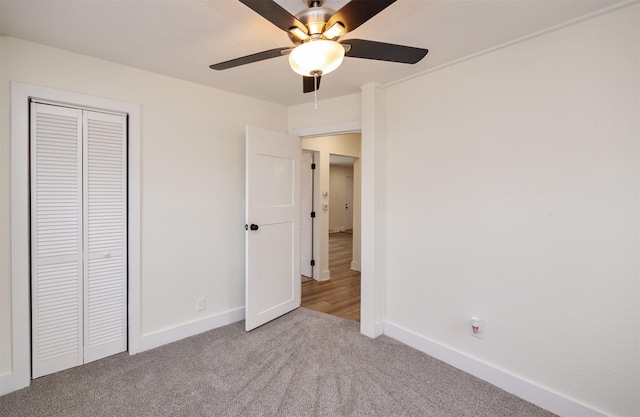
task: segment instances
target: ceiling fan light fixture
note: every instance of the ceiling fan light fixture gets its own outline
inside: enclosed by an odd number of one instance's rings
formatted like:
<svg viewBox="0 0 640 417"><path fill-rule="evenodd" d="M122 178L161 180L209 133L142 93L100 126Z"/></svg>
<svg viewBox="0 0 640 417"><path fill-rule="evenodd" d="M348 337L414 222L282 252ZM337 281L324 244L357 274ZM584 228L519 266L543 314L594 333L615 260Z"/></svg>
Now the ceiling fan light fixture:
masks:
<svg viewBox="0 0 640 417"><path fill-rule="evenodd" d="M340 22L336 22L323 33L323 36L327 39L334 39L344 34L345 26Z"/></svg>
<svg viewBox="0 0 640 417"><path fill-rule="evenodd" d="M309 38L309 35L299 28L298 27L294 27L289 30L290 34L301 41L304 41Z"/></svg>
<svg viewBox="0 0 640 417"><path fill-rule="evenodd" d="M297 73L304 76L311 76L324 75L333 71L341 65L345 54L345 50L343 46L337 42L329 40L319 39L312 39L294 48L289 55L289 60L291 68Z"/></svg>

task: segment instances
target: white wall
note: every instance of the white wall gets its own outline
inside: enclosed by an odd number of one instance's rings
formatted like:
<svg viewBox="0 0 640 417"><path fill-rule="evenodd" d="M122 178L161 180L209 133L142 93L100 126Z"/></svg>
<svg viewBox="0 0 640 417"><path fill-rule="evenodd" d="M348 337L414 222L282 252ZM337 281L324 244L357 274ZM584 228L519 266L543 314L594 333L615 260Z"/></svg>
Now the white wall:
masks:
<svg viewBox="0 0 640 417"><path fill-rule="evenodd" d="M317 109L315 109L312 97L309 98L309 103L288 107L288 118L289 132L298 136L306 137L311 136L319 136L315 128L322 127L321 135L360 132L361 108L361 94L353 94L332 99L324 100L319 101Z"/></svg>
<svg viewBox="0 0 640 417"><path fill-rule="evenodd" d="M591 408L612 415L640 415L640 393L639 148L640 6L635 5L385 88L386 110L385 196L386 224L386 322L419 338L467 356ZM475 314L486 321L485 340L470 337L470 319Z"/></svg>
<svg viewBox="0 0 640 417"><path fill-rule="evenodd" d="M11 274L10 251L11 242L10 227L10 210L11 204L10 197L10 142L7 137L0 140L0 381L2 375L11 371L12 358L11 353L11 340L7 338L11 331L11 283L10 278ZM0 127L2 135L6 135L9 129L10 116L8 112L9 104L9 96L8 85L2 81L4 77L4 46L6 39L0 35L0 83Z"/></svg>
<svg viewBox="0 0 640 417"><path fill-rule="evenodd" d="M142 109L141 167L142 233L141 286L142 334L160 340L175 329L244 308L244 146L245 125L249 124L287 132L287 108L163 76L11 38L0 38L0 122L0 164L2 177L0 198L0 375L11 373L11 282L10 221L9 96L10 80L140 104ZM206 297L206 311L195 312L196 297Z"/></svg>

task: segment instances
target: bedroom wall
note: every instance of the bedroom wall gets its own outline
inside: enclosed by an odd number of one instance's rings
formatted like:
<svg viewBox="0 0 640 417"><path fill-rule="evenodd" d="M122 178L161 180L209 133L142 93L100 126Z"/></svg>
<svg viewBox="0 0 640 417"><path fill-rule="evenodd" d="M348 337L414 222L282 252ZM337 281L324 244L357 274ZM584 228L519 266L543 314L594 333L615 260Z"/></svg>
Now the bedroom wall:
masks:
<svg viewBox="0 0 640 417"><path fill-rule="evenodd" d="M0 142L0 375L11 371L11 340L7 338L11 331L11 293L10 278L11 274L10 253L11 236L10 231L10 209L11 205L9 197L10 193L10 141L3 138ZM8 100L8 92L4 83L0 87L0 128L3 132L7 132L9 128ZM0 83L3 79L4 45L6 37L0 36Z"/></svg>
<svg viewBox="0 0 640 417"><path fill-rule="evenodd" d="M141 105L141 211L141 293L142 336L155 335L244 307L244 176L245 125L249 124L285 132L288 128L286 107L72 53L12 38L1 38L0 61L0 151L1 182L0 201L0 375L11 372L10 167L10 128L9 124L10 80L134 103ZM206 297L206 311L196 312L196 297Z"/></svg>
<svg viewBox="0 0 640 417"><path fill-rule="evenodd" d="M319 100L317 104L317 110L314 106L313 97L309 96L307 103L288 107L288 119L289 132L296 135L306 137L319 135L314 128L321 127L325 128L319 133L322 135L360 132L361 108L361 94L357 93L343 96L331 99ZM321 96L320 89L318 94Z"/></svg>
<svg viewBox="0 0 640 417"><path fill-rule="evenodd" d="M386 333L388 327L453 356L459 354L607 415L640 415L640 363L639 177L640 7L638 3L386 88L385 187L386 234ZM486 322L484 341L470 336L470 317L476 315Z"/></svg>

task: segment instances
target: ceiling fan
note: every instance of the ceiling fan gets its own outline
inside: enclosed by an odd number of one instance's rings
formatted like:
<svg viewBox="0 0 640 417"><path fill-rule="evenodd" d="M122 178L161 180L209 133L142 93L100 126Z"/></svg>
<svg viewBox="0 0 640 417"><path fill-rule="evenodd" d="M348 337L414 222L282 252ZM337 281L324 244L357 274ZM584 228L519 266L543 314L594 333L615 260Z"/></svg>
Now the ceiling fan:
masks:
<svg viewBox="0 0 640 417"><path fill-rule="evenodd" d="M223 70L288 54L291 67L294 71L303 76L303 93L314 92L319 88L320 77L336 69L342 62L344 56L410 64L418 63L429 51L425 49L360 39L350 39L340 42L336 42L340 37L352 31L376 15L397 0L352 0L337 11L322 6L324 0L306 0L309 7L294 16L272 0L239 0L244 4L287 33L294 46L277 48L210 65L210 69Z"/></svg>

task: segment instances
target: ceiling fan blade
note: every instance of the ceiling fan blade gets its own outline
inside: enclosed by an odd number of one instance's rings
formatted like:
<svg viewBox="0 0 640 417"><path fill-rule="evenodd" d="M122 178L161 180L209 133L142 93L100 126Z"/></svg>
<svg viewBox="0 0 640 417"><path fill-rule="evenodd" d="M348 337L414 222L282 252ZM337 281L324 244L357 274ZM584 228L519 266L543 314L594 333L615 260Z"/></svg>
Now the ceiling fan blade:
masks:
<svg viewBox="0 0 640 417"><path fill-rule="evenodd" d="M317 76L317 80L316 82L316 77L311 77L303 76L303 93L307 93L312 92L317 90L315 89L319 89L320 85L321 76Z"/></svg>
<svg viewBox="0 0 640 417"><path fill-rule="evenodd" d="M244 4L273 24L284 31L289 31L291 28L296 27L303 31L306 35L308 33L307 29L303 23L299 21L296 17L292 15L273 0L239 0Z"/></svg>
<svg viewBox="0 0 640 417"><path fill-rule="evenodd" d="M332 15L326 25L327 29L335 24L335 23L340 22L345 26L345 33L352 31L370 19L397 0L352 0Z"/></svg>
<svg viewBox="0 0 640 417"><path fill-rule="evenodd" d="M378 60L410 64L414 64L421 60L428 53L427 49L406 46L366 40L358 39L349 39L340 43L351 45L351 47L344 55L351 57Z"/></svg>
<svg viewBox="0 0 640 417"><path fill-rule="evenodd" d="M216 70L223 70L239 66L264 60L277 57L284 55L283 51L286 51L290 49L289 47L285 47L281 48L278 48L265 51L245 56L222 62L216 64L210 65L210 68Z"/></svg>

